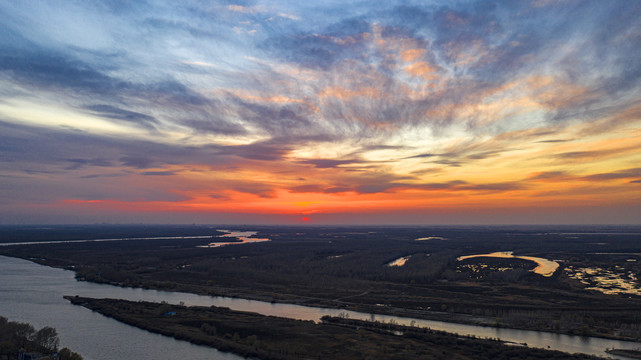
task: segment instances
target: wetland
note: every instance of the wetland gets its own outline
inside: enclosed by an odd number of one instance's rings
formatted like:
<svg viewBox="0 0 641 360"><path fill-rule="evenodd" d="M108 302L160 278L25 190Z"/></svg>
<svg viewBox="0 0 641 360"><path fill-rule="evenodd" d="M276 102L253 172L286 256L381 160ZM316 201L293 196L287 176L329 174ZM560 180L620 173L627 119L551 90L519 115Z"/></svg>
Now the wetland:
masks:
<svg viewBox="0 0 641 360"><path fill-rule="evenodd" d="M230 243L229 231L217 231L222 227L190 226L172 226L148 228L148 236L132 236L146 231L132 226L128 228L108 227L104 228L60 227L46 230L31 228L2 228L2 242L70 240L97 238L86 233L120 234L104 238L162 237L158 239L30 244L0 247L0 253L74 271L78 279L98 283L197 294L261 300L267 302L321 307L416 319L436 320L502 328L536 330L572 336L589 336L638 342L641 338L641 298L635 293L604 293L593 288L598 275L590 274L578 279L576 269L609 269L624 277L630 290L639 290L639 237L636 229L595 227L586 229L552 228L445 228L280 227L227 228L242 232L256 232L243 237L270 240L235 246L202 247L218 240ZM559 267L548 277L533 271L538 264L530 258L555 260ZM519 257L461 257L499 252L509 249ZM415 241L429 236L443 238L448 241ZM407 258L402 266L388 266L399 258ZM180 235L181 239L161 238ZM604 348L599 351L601 356L607 356ZM606 252L602 243L609 244Z"/></svg>

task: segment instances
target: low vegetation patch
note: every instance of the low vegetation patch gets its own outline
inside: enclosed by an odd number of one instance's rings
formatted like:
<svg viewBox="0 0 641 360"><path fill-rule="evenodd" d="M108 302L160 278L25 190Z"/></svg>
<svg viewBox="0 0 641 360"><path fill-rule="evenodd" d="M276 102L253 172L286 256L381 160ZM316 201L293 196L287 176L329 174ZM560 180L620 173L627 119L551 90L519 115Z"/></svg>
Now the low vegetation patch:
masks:
<svg viewBox="0 0 641 360"><path fill-rule="evenodd" d="M256 357L263 360L280 359L404 359L412 358L441 359L597 359L586 355L572 355L561 352L510 346L495 340L470 338L428 329L370 322L336 317L326 317L319 323L268 316L216 307L193 307L147 302L134 302L122 300L77 297L65 297L74 304L80 305L139 328L199 344L211 346L223 351L228 351L247 357Z"/></svg>

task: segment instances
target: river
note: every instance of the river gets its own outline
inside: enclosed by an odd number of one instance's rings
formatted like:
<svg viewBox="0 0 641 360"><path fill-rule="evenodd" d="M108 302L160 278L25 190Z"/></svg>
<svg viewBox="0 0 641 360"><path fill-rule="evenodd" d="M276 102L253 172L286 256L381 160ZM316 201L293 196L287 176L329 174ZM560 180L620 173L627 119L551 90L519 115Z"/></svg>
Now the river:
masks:
<svg viewBox="0 0 641 360"><path fill-rule="evenodd" d="M61 297L65 295L76 295L99 298L115 298L131 300L164 301L175 304L182 302L186 305L222 306L237 310L257 312L261 314L316 321L325 315L348 314L350 318L371 319L372 315L353 311L266 302L234 298L205 296L185 293L119 287L108 285L77 281L72 271L52 268L21 259L0 256L0 314L14 321L29 322L37 328L52 326L58 330L62 347L66 346L79 353L87 360L182 358L199 359L242 359L237 356L140 330L105 317L82 307L72 305ZM486 327L382 315L376 314L375 320L388 322L392 320L400 324L409 324L413 321L416 326L426 326L433 329L481 337L490 337L518 343L525 343L533 347L548 348L573 353L577 352L622 359L605 353L605 348L621 348L634 349L640 347L638 343L587 337L572 336L543 332Z"/></svg>
<svg viewBox="0 0 641 360"><path fill-rule="evenodd" d="M112 297L136 299L137 289L128 289L76 281L73 272L44 266L21 259L0 256L0 314L11 321L28 322L38 329L48 325L57 329L60 339L60 347L67 347L81 354L85 360L159 359L184 358L206 360L240 360L244 358L228 353L224 353L208 347L194 345L188 342L148 332L119 322L82 307L73 305L61 297L65 295L81 295L97 297ZM152 291L147 298L154 298Z"/></svg>

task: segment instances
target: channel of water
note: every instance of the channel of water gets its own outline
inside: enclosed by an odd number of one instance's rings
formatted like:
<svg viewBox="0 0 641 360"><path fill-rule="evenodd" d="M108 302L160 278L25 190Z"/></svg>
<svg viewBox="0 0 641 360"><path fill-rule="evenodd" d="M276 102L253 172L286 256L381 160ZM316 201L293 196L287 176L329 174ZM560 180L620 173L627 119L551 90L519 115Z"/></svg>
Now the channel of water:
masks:
<svg viewBox="0 0 641 360"><path fill-rule="evenodd" d="M494 338L516 343L526 343L532 347L546 348L572 353L582 353L620 359L626 359L604 353L606 348L638 349L641 343L586 337L564 335L546 332L487 327L358 312L345 310L266 302L236 298L206 296L186 293L118 287L75 280L73 271L48 267L22 259L0 256L0 315L7 317L11 320L31 323L37 328L52 326L58 330L62 344L82 354L87 360L137 358L237 359L241 357L202 346L198 346L138 329L108 318L81 307L72 305L62 298L63 295L75 295L98 298L115 298L136 301L140 300L158 302L165 301L174 304L227 307L231 309L289 318L318 321L322 316L346 314L351 318L368 320L373 319L387 322L394 321L399 324L420 326L465 335Z"/></svg>

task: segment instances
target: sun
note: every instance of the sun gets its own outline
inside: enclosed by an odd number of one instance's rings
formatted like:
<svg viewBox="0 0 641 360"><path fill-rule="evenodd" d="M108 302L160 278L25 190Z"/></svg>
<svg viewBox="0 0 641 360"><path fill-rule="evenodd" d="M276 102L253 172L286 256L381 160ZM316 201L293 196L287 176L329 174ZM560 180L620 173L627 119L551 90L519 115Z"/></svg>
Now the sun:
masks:
<svg viewBox="0 0 641 360"><path fill-rule="evenodd" d="M310 219L309 217L303 217L302 220L303 222L307 222L311 220Z"/></svg>

